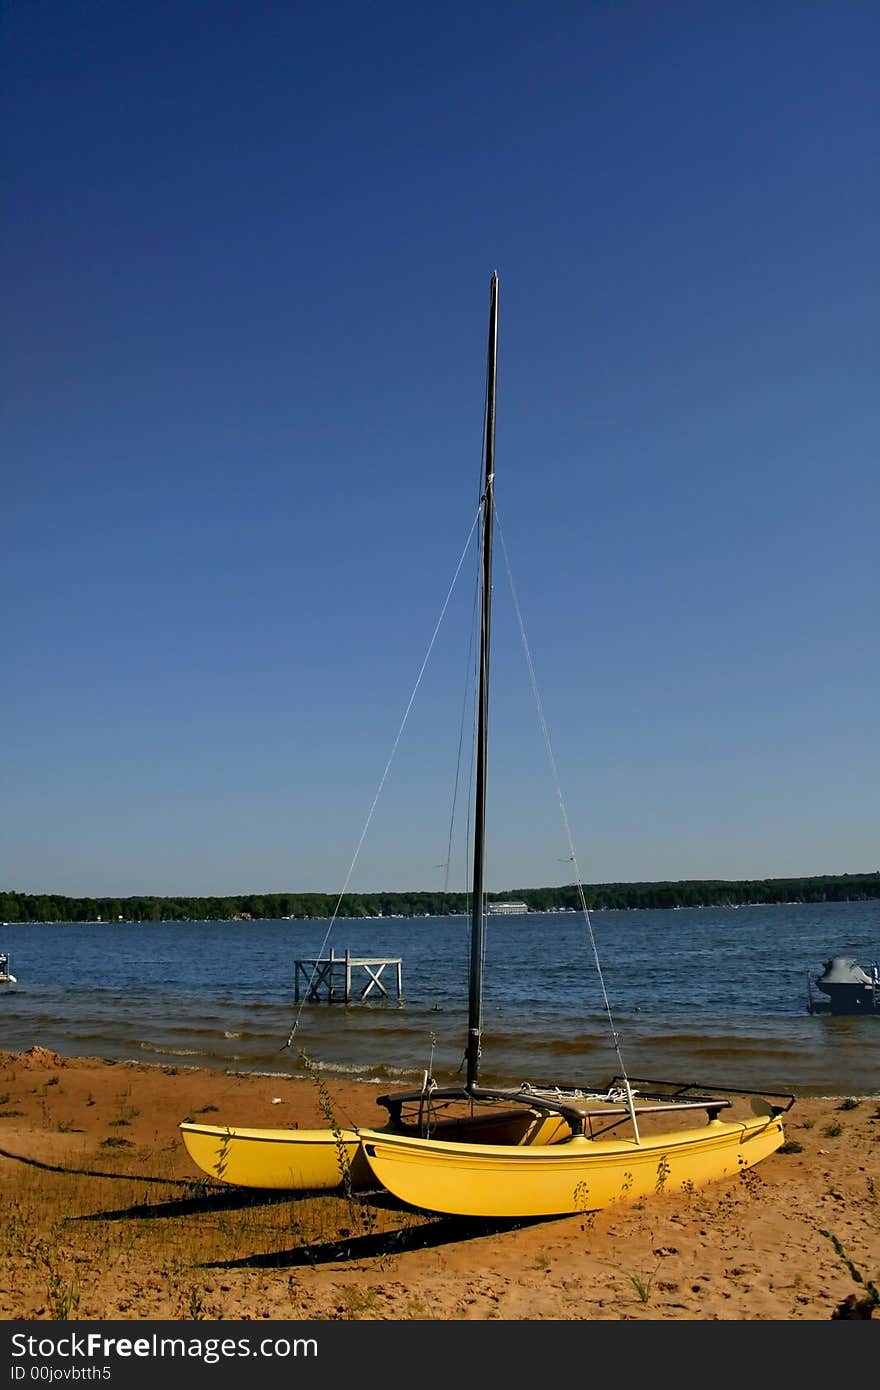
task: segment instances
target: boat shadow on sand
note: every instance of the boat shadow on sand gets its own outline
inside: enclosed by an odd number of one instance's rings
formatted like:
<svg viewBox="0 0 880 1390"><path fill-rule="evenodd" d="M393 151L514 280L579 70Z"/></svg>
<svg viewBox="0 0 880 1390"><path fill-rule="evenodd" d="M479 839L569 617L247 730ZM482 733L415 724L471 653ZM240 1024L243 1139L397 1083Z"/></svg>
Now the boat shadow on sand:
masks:
<svg viewBox="0 0 880 1390"><path fill-rule="evenodd" d="M416 1212L387 1192L378 1189L346 1196L343 1191L312 1190L276 1191L226 1188L211 1190L200 1182L182 1184L180 1179L54 1164L0 1148L0 1157L59 1174L186 1188L181 1194L156 1202L139 1202L69 1217L70 1224L125 1221L155 1221L302 1203L331 1196L351 1204L353 1224L366 1224L370 1207L399 1214L408 1224L393 1229L354 1235L347 1232L334 1240L313 1241L288 1249L227 1260L203 1261L198 1267L217 1269L291 1267L326 1264L347 1260L381 1257L495 1235L557 1218L549 1217L497 1219L435 1216Z"/></svg>
<svg viewBox="0 0 880 1390"><path fill-rule="evenodd" d="M332 1241L320 1241L285 1250L252 1255L230 1260L204 1262L202 1268L233 1270L243 1269L293 1268L385 1257L490 1237L556 1218L541 1218L492 1220L481 1218L451 1216L435 1217L425 1215L424 1224L404 1226L396 1229L359 1235L346 1235ZM393 1208L412 1217L411 1209L402 1206Z"/></svg>
<svg viewBox="0 0 880 1390"><path fill-rule="evenodd" d="M192 1192L166 1200L98 1211L71 1218L72 1222L155 1221L302 1203L331 1196L352 1203L352 1225L368 1225L370 1208L399 1214L407 1224L391 1229L356 1233L343 1229L337 1238L305 1242L294 1247L224 1260L206 1260L198 1262L199 1269L289 1268L337 1263L343 1261L381 1257L489 1237L555 1218L520 1218L496 1219L435 1216L416 1212L386 1192L372 1191L347 1198L341 1192L329 1194L326 1190L283 1192L221 1190L214 1192Z"/></svg>
<svg viewBox="0 0 880 1390"><path fill-rule="evenodd" d="M256 1194L244 1191L218 1191L209 1193L205 1192L187 1193L160 1202L148 1203L139 1202L122 1208L98 1211L71 1218L75 1222L101 1221L106 1222L129 1220L138 1221L164 1220L170 1217L230 1212L278 1205L291 1198L289 1193L267 1193ZM304 1198L327 1194L301 1193L298 1197Z"/></svg>

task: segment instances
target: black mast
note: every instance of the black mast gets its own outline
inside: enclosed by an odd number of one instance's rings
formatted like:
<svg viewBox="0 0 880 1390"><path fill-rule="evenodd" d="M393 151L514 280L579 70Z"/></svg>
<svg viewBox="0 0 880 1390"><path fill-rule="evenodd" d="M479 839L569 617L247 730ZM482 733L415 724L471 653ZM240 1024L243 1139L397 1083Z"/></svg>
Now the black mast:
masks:
<svg viewBox="0 0 880 1390"><path fill-rule="evenodd" d="M489 679L489 650L491 615L492 547L494 504L495 385L496 379L498 284L497 273L493 273L490 290L485 437L485 467L482 530L482 595L475 806L475 830L473 867L468 1029L466 1052L466 1090L476 1089L478 1081L481 1035L482 989L484 930L484 869Z"/></svg>

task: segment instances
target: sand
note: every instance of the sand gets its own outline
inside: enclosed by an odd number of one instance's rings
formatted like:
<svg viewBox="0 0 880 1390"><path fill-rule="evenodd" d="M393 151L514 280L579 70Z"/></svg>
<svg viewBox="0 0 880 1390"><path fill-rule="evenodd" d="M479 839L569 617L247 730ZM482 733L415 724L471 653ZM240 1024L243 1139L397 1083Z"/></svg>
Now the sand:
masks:
<svg viewBox="0 0 880 1390"><path fill-rule="evenodd" d="M687 1194L662 1193L647 1201L579 1216L519 1223L469 1222L414 1213L385 1194L300 1196L245 1192L213 1183L191 1164L176 1127L184 1118L257 1126L324 1125L317 1088L311 1081L59 1056L37 1047L22 1053L0 1053L0 1318L7 1320L113 1319L284 1320L825 1320L843 1316L880 1317L880 1097L800 1098L786 1118L786 1148L736 1178ZM382 1117L369 1084L326 1081L338 1122L376 1124Z"/></svg>

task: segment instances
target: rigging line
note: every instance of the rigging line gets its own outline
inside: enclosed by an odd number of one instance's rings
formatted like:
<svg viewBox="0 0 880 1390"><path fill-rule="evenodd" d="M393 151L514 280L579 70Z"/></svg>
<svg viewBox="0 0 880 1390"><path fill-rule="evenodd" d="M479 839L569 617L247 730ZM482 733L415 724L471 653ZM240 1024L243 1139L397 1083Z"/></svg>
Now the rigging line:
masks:
<svg viewBox="0 0 880 1390"><path fill-rule="evenodd" d="M473 663L469 676L471 683L471 730L468 784L467 810L464 839L465 849L465 897L466 915L470 918L472 911L472 880L468 875L467 852L472 842L472 826L475 810L475 789L478 730L478 676L479 656L474 643L482 589L482 568L478 567L475 588L470 648ZM467 1063L467 1050L465 1045L457 1072L462 1073ZM483 959L485 962L485 931L483 937ZM480 501L481 511L483 502L482 495ZM482 992L480 1002L482 1013Z"/></svg>
<svg viewBox="0 0 880 1390"><path fill-rule="evenodd" d="M586 925L611 1033L612 1042L618 1061L626 1090L631 1119L637 1143L639 1136L634 1105L616 1026L602 971L590 914L586 902L573 839L557 766L550 739L548 728L516 591L508 553L496 507L496 517L514 609L547 754L553 776L575 875L581 909Z"/></svg>
<svg viewBox="0 0 880 1390"><path fill-rule="evenodd" d="M481 513L481 506L475 515L444 600L383 772L371 804L341 890L336 902L318 953L319 959L323 954L334 926L386 780L443 621ZM301 1015L312 989L318 968L316 964L313 968L308 986L296 1012L293 1025L286 1042L280 1051L290 1047L299 1025Z"/></svg>
<svg viewBox="0 0 880 1390"><path fill-rule="evenodd" d="M452 844L461 770L461 759L468 695L471 688L471 659L474 649L474 640L481 588L481 571L478 563L471 628L466 663L466 673L463 693L455 776L447 848L447 857L445 862L444 893L448 890L452 853ZM477 506L480 513L483 505L484 480L482 474L484 460L482 444L479 459L478 486L477 491L478 501ZM481 438L485 438L486 420L488 409L488 363L485 377L486 385L483 398L483 418ZM475 730L472 735L471 766L473 766L473 744L476 737ZM469 842L470 827L468 815L467 838ZM477 685L474 679L473 688Z"/></svg>
<svg viewBox="0 0 880 1390"><path fill-rule="evenodd" d="M455 817L458 801L459 784L460 780L465 721L469 695L472 689L472 671L471 666L479 598L479 584L475 590L469 643L466 664L466 671L462 701L455 777L448 836L447 857L445 865L444 894L448 891L449 880L452 857L452 845Z"/></svg>
<svg viewBox="0 0 880 1390"><path fill-rule="evenodd" d="M472 882L467 873L467 851L471 844L472 832L472 822L475 810L475 768L477 748L478 716L477 703L477 675L478 657L474 650L473 655L473 668L471 672L472 685L471 690L473 697L471 712L471 740L468 779L469 794L467 800L467 811L464 840L465 846L465 905L466 915L470 918L472 909ZM476 624L476 615L481 592L481 575L476 584L473 634ZM458 1069L459 1074L465 1067L467 1060L467 1051L464 1047ZM483 937L483 958L485 961L485 931ZM482 992L480 1002L482 1013Z"/></svg>

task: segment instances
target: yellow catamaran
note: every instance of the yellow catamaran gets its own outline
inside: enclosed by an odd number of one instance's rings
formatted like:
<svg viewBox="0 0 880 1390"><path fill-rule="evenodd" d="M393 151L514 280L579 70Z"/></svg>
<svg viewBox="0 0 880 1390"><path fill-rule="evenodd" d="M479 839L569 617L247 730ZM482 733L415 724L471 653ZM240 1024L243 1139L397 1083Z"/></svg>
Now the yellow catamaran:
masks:
<svg viewBox="0 0 880 1390"><path fill-rule="evenodd" d="M794 1096L629 1077L625 1071L610 1008L605 1000L621 1074L597 1088L560 1084L489 1088L480 1085L483 968L486 915L484 877L495 466L495 407L499 278L491 279L481 522L481 612L468 1011L464 1083L438 1088L427 1075L421 1089L379 1097L388 1119L383 1127L312 1130L246 1129L183 1123L180 1127L191 1158L210 1176L245 1187L293 1190L378 1185L411 1206L433 1212L474 1217L541 1217L586 1211L734 1177L776 1151L784 1141L782 1115L793 1105ZM589 912L581 889L581 909L595 950Z"/></svg>

